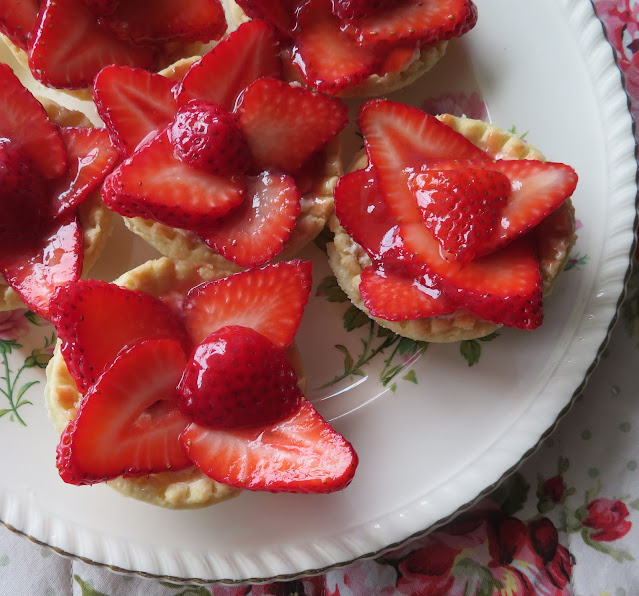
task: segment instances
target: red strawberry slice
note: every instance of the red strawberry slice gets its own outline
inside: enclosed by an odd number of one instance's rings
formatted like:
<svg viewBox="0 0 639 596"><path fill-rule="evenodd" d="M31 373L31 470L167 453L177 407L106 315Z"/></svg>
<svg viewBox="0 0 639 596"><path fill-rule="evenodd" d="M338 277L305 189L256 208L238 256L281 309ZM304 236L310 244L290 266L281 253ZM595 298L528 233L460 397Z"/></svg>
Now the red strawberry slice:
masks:
<svg viewBox="0 0 639 596"><path fill-rule="evenodd" d="M82 0L85 5L97 16L106 16L112 14L117 8L120 3L120 0Z"/></svg>
<svg viewBox="0 0 639 596"><path fill-rule="evenodd" d="M369 17L383 10L387 10L394 5L396 0L332 0L332 11L339 19L351 19Z"/></svg>
<svg viewBox="0 0 639 596"><path fill-rule="evenodd" d="M94 14L79 0L47 0L44 8L41 12L38 25L29 53L29 64L34 77L44 84L55 88L83 88L91 85L96 74L105 66L112 64L126 65L149 69L154 65L156 50L148 46L137 46L118 39L114 34L100 26Z"/></svg>
<svg viewBox="0 0 639 596"><path fill-rule="evenodd" d="M188 419L176 409L176 388L186 363L186 358L179 342L169 339L151 339L134 344L121 353L84 396L75 419L71 421L63 432L57 450L56 464L61 477L65 482L77 485L87 485L105 481L118 477L133 477L188 467L191 463L180 445L179 436L188 423Z"/></svg>
<svg viewBox="0 0 639 596"><path fill-rule="evenodd" d="M415 274L411 276L384 266L369 266L362 271L359 291L364 304L368 309L371 315L389 321L403 321L450 313L457 309L455 303L448 298L441 290L437 283L427 274L420 274L415 269Z"/></svg>
<svg viewBox="0 0 639 596"><path fill-rule="evenodd" d="M241 179L216 176L191 167L174 155L173 147L165 130L139 149L108 176L102 190L103 202L111 209L126 217L140 217L156 220L167 225L187 229L200 229L213 223L241 203L247 193Z"/></svg>
<svg viewBox="0 0 639 596"><path fill-rule="evenodd" d="M312 154L322 148L344 128L348 121L348 108L341 100L310 91L301 87L293 87L285 82L270 78L262 78L246 88L239 100L236 109L240 125L246 136L255 160L262 170L277 169L291 174L299 169Z"/></svg>
<svg viewBox="0 0 639 596"><path fill-rule="evenodd" d="M177 99L179 106L184 105L193 99L197 99L220 105L229 110L233 110L238 94L251 83L261 77L282 78L282 68L278 45L273 27L262 20L254 20L243 24L221 41L189 69L183 79Z"/></svg>
<svg viewBox="0 0 639 596"><path fill-rule="evenodd" d="M352 38L341 30L339 19L332 14L330 0L311 0L299 10L297 27L295 31L295 44L290 55L290 62L299 68L307 85L329 94L335 94L347 87L357 84L376 72L382 60L381 55L366 47L358 45Z"/></svg>
<svg viewBox="0 0 639 596"><path fill-rule="evenodd" d="M123 155L128 156L132 154L140 143L151 134L159 132L169 125L175 114L177 106L173 92L176 84L170 79L149 71L123 66L111 65L102 69L94 79L93 97L98 113L104 122L114 142Z"/></svg>
<svg viewBox="0 0 639 596"><path fill-rule="evenodd" d="M49 301L56 288L61 285L79 279L82 271L83 251L83 233L75 216L56 221L45 228L43 223L39 236L19 247L13 247L9 250L3 250L0 256L0 272L8 284L17 292L28 307L42 317L49 319Z"/></svg>
<svg viewBox="0 0 639 596"><path fill-rule="evenodd" d="M22 84L7 65L0 63L0 87L2 91L2 98L0 102L0 136L10 139L21 144L46 178L54 178L63 174L67 168L65 149L57 127L49 121L47 114L43 107L35 98Z"/></svg>
<svg viewBox="0 0 639 596"><path fill-rule="evenodd" d="M202 472L219 482L243 489L280 492L327 493L343 489L351 482L357 466L358 459L353 447L325 421L308 401L302 401L301 406L290 418L275 424L247 430L213 430L193 423L181 434L181 440L189 457Z"/></svg>
<svg viewBox="0 0 639 596"><path fill-rule="evenodd" d="M259 176L246 178L248 195L244 203L227 216L199 233L204 242L221 255L242 267L252 267L262 265L270 261L280 253L285 242L290 238L301 208L301 198L293 177L265 172Z"/></svg>
<svg viewBox="0 0 639 596"><path fill-rule="evenodd" d="M69 283L57 290L51 299L51 320L55 327L68 368L82 393L92 385L123 348L139 340L163 337L178 339L186 346L187 342L184 329L164 303L150 295L97 280L80 281Z"/></svg>
<svg viewBox="0 0 639 596"><path fill-rule="evenodd" d="M236 2L250 19L261 19L266 21L278 28L281 33L288 35L294 27L295 23L295 12L299 6L304 3L303 0L238 0Z"/></svg>
<svg viewBox="0 0 639 596"><path fill-rule="evenodd" d="M409 187L415 196L426 226L435 235L443 250L446 258L453 258L463 263L470 261L478 254L488 252L484 250L486 243L500 226L503 211L511 190L511 182L505 175L497 171L475 167L453 167L449 169L439 169L436 165L436 169L427 169L409 178Z"/></svg>
<svg viewBox="0 0 639 596"><path fill-rule="evenodd" d="M439 41L461 36L474 27L477 21L477 9L471 0L423 0L418 2L408 1L400 1L389 3L381 10L345 23L344 30L360 43L376 45L403 43L417 43L421 45L433 44Z"/></svg>
<svg viewBox="0 0 639 596"><path fill-rule="evenodd" d="M178 408L194 422L200 425L215 429L252 428L274 424L288 418L298 409L303 396L297 384L298 380L294 369L287 359L284 349L253 329L241 326L229 326L214 332L196 347L187 364L178 388Z"/></svg>
<svg viewBox="0 0 639 596"><path fill-rule="evenodd" d="M53 203L52 208L53 216L57 217L71 211L86 199L92 192L96 191L104 178L112 169L119 157L117 150L111 143L108 132L104 129L76 127L60 128L61 135L65 145L69 166L65 175L54 182L50 191Z"/></svg>
<svg viewBox="0 0 639 596"><path fill-rule="evenodd" d="M251 328L265 336L278 346L285 347L291 344L300 324L303 312L310 295L312 263L295 260L270 265L237 273L225 278L203 283L190 290L184 303L184 320L187 331L193 343L200 343L210 334L225 326L238 325Z"/></svg>
<svg viewBox="0 0 639 596"><path fill-rule="evenodd" d="M40 11L39 0L0 0L0 32L7 36L16 45L26 51L37 23L39 10Z"/></svg>
<svg viewBox="0 0 639 596"><path fill-rule="evenodd" d="M187 43L199 41L204 43L219 39L226 30L226 22L223 8L218 0L190 0L186 2L179 0L155 0L151 9L147 0L127 0L119 3L114 12L101 20L101 24L111 30L119 38L137 44L160 44L168 42L176 42Z"/></svg>

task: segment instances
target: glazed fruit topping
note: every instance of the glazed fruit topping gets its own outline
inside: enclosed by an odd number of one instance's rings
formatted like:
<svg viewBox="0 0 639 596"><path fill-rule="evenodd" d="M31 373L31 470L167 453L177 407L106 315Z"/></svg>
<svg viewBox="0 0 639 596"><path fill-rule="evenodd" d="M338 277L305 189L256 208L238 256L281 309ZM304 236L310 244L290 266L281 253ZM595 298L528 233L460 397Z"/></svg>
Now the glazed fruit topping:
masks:
<svg viewBox="0 0 639 596"><path fill-rule="evenodd" d="M39 0L23 0L19 2L12 0L0 0L0 32L7 36L12 42L22 49L26 51L36 25L40 6Z"/></svg>
<svg viewBox="0 0 639 596"><path fill-rule="evenodd" d="M391 8L395 2L392 0L332 0L332 11L334 15L341 19L347 20L361 18L373 15L377 12Z"/></svg>
<svg viewBox="0 0 639 596"><path fill-rule="evenodd" d="M258 332L248 327L228 326L213 332L196 347L187 364L178 388L178 408L197 424L215 429L248 428L273 424L288 418L298 409L303 396L297 384L297 375L287 359L285 351Z"/></svg>

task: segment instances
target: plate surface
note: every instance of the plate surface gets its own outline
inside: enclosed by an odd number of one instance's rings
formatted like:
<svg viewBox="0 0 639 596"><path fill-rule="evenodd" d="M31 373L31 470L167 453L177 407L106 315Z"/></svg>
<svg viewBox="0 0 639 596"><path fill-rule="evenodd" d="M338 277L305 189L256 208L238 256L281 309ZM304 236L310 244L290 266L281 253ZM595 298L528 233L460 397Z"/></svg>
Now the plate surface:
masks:
<svg viewBox="0 0 639 596"><path fill-rule="evenodd" d="M561 277L547 304L544 326L532 333L504 330L493 341L464 343L463 354L476 364L469 366L458 345L422 346L387 336L335 298L324 254L314 245L301 256L313 259L315 292L303 320L299 342L311 381L311 400L357 448L361 463L355 479L345 491L327 496L249 494L201 511L168 511L130 500L103 486L76 488L60 482L54 464L57 438L43 406L44 371L40 366L50 349L53 330L19 315L2 322L0 346L0 407L10 410L0 417L0 450L5 454L0 487L0 519L11 527L68 554L119 569L160 576L205 581L262 580L320 570L378 552L433 527L467 505L521 461L555 422L587 377L607 336L621 295L633 239L637 171L631 120L613 55L589 0L477 0L480 17L477 27L463 39L452 43L440 65L409 89L391 97L419 106L428 99L451 93L459 100L478 92L486 104L490 121L523 134L552 160L571 164L581 177L574 199L580 230L570 269ZM109 279L157 254L118 225L94 275ZM360 142L351 130L347 153ZM90 109L87 105L65 98L60 103ZM5 53L0 59L13 63Z"/></svg>

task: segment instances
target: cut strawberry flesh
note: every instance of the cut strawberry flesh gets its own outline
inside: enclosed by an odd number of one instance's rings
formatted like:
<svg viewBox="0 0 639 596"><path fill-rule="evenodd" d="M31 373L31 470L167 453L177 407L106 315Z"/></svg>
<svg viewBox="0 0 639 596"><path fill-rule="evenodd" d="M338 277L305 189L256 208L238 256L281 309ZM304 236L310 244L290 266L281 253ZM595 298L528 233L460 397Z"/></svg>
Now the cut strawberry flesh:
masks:
<svg viewBox="0 0 639 596"><path fill-rule="evenodd" d="M67 168L65 149L57 127L50 122L46 112L41 104L23 85L7 65L0 64L0 87L2 91L2 96L0 114L0 137L4 137L21 144L46 178L55 178L62 175Z"/></svg>
<svg viewBox="0 0 639 596"><path fill-rule="evenodd" d="M39 0L23 0L19 1L11 0L0 0L0 32L7 36L12 42L22 49L26 51L37 23L39 10Z"/></svg>
<svg viewBox="0 0 639 596"><path fill-rule="evenodd" d="M193 343L199 343L212 333L225 326L238 325L251 328L267 337L278 346L285 347L291 344L300 324L303 312L309 298L311 287L312 263L296 260L268 265L264 267L241 272L222 279L203 283L190 290L183 305L185 326Z"/></svg>
<svg viewBox="0 0 639 596"><path fill-rule="evenodd" d="M59 130L66 149L69 166L64 176L53 182L49 193L51 197L53 217L58 217L66 213L70 213L92 193L98 189L105 176L111 171L119 156L117 151L111 143L108 133L105 129L76 127L66 127Z"/></svg>
<svg viewBox="0 0 639 596"><path fill-rule="evenodd" d="M188 426L180 437L189 457L202 472L219 482L247 490L281 492L326 493L343 489L351 482L359 460L351 445L325 421L308 401L302 401L301 405L291 417L273 425L246 430L213 430L193 423Z"/></svg>
<svg viewBox="0 0 639 596"><path fill-rule="evenodd" d="M141 69L112 65L102 69L94 79L93 97L98 113L104 122L114 142L123 155L130 156L139 144L151 134L159 132L169 125L178 107L173 93L176 83L166 77Z"/></svg>
<svg viewBox="0 0 639 596"><path fill-rule="evenodd" d="M332 11L338 18L347 20L357 18L369 17L378 12L391 8L397 0L332 0Z"/></svg>
<svg viewBox="0 0 639 596"><path fill-rule="evenodd" d="M243 24L221 41L189 69L182 82L177 99L179 106L186 105L192 98L220 105L229 110L233 110L238 95L251 83L261 77L282 78L282 68L278 45L273 28L264 21L256 20Z"/></svg>
<svg viewBox="0 0 639 596"><path fill-rule="evenodd" d="M348 111L346 105L339 100L315 93L300 87L293 87L285 82L270 78L263 78L256 81L246 88L239 100L236 109L240 125L246 136L256 163L263 170L275 169L288 173L292 173L299 169L313 153L321 149L345 127L348 121Z"/></svg>
<svg viewBox="0 0 639 596"><path fill-rule="evenodd" d="M62 350L68 367L82 394L89 388L122 349L138 340L165 337L179 340L184 346L188 345L184 329L167 306L159 300L147 294L123 288L97 280L87 280L68 284L60 288L51 298L51 320L62 343Z"/></svg>
<svg viewBox="0 0 639 596"><path fill-rule="evenodd" d="M216 176L191 167L174 155L173 147L165 130L139 149L108 176L102 190L102 197L108 207L126 217L141 217L155 220L170 226L188 229L201 229L212 224L242 202L246 194L243 180Z"/></svg>
<svg viewBox="0 0 639 596"><path fill-rule="evenodd" d="M56 462L60 475L65 482L77 485L86 485L121 477L134 477L187 467L192 464L179 443L179 436L188 423L188 419L176 409L176 388L186 363L186 358L179 342L169 339L154 339L136 343L120 354L84 396L75 419L71 421L63 432L58 446Z"/></svg>
<svg viewBox="0 0 639 596"><path fill-rule="evenodd" d="M240 6L247 16L254 20L259 19L265 20L273 25L283 34L288 35L295 25L295 13L300 4L303 4L303 0L238 0L236 3Z"/></svg>
<svg viewBox="0 0 639 596"><path fill-rule="evenodd" d="M264 172L260 176L246 177L247 191L247 200L227 216L200 233L200 237L214 250L233 262L243 267L252 267L262 265L270 261L281 251L284 244L291 236L301 208L301 197L293 179L289 176Z"/></svg>

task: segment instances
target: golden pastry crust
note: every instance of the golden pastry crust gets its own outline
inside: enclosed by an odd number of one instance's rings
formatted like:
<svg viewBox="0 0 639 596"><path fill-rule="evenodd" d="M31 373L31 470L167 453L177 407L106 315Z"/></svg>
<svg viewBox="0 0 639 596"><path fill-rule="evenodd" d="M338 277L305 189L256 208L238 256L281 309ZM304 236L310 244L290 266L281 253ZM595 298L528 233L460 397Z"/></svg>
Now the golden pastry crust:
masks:
<svg viewBox="0 0 639 596"><path fill-rule="evenodd" d="M499 325L484 321L464 311L457 311L451 314L406 321L394 322L372 317L378 324L396 333L416 340L442 343L482 337L498 329ZM572 203L569 199L539 226L539 252L544 294L549 294L555 281L565 266L571 249L576 241L574 211ZM512 133L482 121L442 114L438 118L496 159L531 159L546 160L541 152ZM328 222L334 235L334 241L328 245L329 263L340 286L356 306L371 316L364 305L359 292L360 276L363 269L372 263L364 249L353 240L340 225L334 214ZM367 156L361 153L352 164L351 171L367 167Z"/></svg>
<svg viewBox="0 0 639 596"><path fill-rule="evenodd" d="M101 253L111 232L113 213L102 204L99 190L93 193L79 208L79 218L83 230L84 242L83 275L89 271ZM50 119L58 125L64 127L79 126L92 127L91 123L85 115L80 112L68 109L47 98L36 98L42 103ZM12 310L26 307L15 291L5 283L0 275L0 311Z"/></svg>

